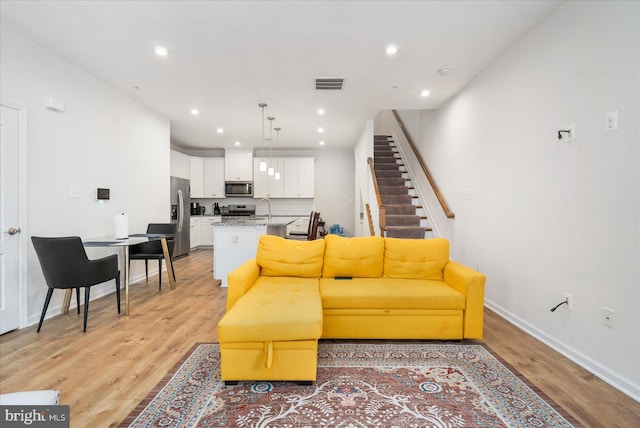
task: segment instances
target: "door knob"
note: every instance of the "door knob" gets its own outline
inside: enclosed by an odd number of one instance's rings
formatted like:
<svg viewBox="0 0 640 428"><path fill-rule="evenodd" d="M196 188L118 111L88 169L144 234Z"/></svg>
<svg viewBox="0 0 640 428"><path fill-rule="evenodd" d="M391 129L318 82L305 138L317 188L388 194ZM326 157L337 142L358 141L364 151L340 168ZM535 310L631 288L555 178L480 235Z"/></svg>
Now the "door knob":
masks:
<svg viewBox="0 0 640 428"><path fill-rule="evenodd" d="M11 227L7 230L7 233L10 235L14 235L20 233L20 229L19 228Z"/></svg>

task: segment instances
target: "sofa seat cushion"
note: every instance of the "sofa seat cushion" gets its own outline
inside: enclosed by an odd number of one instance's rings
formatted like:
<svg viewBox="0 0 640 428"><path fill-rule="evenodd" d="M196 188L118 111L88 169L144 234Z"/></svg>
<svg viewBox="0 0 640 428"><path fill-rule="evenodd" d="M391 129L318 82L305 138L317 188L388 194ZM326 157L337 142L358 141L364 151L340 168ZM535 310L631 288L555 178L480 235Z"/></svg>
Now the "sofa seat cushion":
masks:
<svg viewBox="0 0 640 428"><path fill-rule="evenodd" d="M331 234L324 238L325 244L324 267L323 265L322 276L327 278L340 277L353 277L368 278L381 277L383 269L384 245L384 238L377 236L346 238Z"/></svg>
<svg viewBox="0 0 640 428"><path fill-rule="evenodd" d="M266 277L260 276L243 297L227 312L218 324L218 338L220 342L258 342L318 339L322 333L322 304L319 292L318 279L286 277Z"/></svg>
<svg viewBox="0 0 640 428"><path fill-rule="evenodd" d="M443 280L443 269L449 261L449 241L441 238L423 239L384 238L385 243L383 276L391 278L410 279L420 279Z"/></svg>
<svg viewBox="0 0 640 428"><path fill-rule="evenodd" d="M465 296L442 281L409 279L375 278L354 278L350 280L342 280L327 278L321 278L320 283L320 290L322 297L322 304L325 309L343 308L348 309L434 309L461 310L465 308Z"/></svg>
<svg viewBox="0 0 640 428"><path fill-rule="evenodd" d="M256 258L256 262L261 268L261 275L266 276L284 276L310 278L316 278L320 277L322 271L325 246L324 240L303 241L289 240L278 236L266 235L261 235L259 241Z"/></svg>

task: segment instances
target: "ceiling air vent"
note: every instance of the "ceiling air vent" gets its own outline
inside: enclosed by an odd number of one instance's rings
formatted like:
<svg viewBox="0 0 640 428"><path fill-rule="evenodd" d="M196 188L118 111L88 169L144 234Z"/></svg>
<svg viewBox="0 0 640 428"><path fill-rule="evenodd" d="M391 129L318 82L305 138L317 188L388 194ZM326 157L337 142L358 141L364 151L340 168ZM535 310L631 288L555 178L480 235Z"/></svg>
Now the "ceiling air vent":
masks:
<svg viewBox="0 0 640 428"><path fill-rule="evenodd" d="M315 86L316 90L342 90L344 79L342 78L315 78Z"/></svg>

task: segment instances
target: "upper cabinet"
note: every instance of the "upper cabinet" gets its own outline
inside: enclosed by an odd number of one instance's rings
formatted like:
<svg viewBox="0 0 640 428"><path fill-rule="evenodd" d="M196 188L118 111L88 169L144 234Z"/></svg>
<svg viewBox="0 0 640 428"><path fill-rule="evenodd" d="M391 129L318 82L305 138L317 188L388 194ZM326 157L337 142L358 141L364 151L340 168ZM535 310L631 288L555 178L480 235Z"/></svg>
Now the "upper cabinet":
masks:
<svg viewBox="0 0 640 428"><path fill-rule="evenodd" d="M268 176L266 172L259 172L259 165L261 158L253 158L251 151L243 150L225 150L225 158L206 158L190 156L171 150L171 175L178 177L190 179L192 198L225 198L225 181L248 182L254 181L254 198L315 198L315 157L292 157L272 158L272 166L276 166L281 173L281 179L277 180L272 176Z"/></svg>
<svg viewBox="0 0 640 428"><path fill-rule="evenodd" d="M203 158L195 157L190 157L189 161L190 169L190 180L191 198L200 198L204 197L204 162Z"/></svg>
<svg viewBox="0 0 640 428"><path fill-rule="evenodd" d="M170 175L176 177L190 179L190 156L170 149Z"/></svg>
<svg viewBox="0 0 640 428"><path fill-rule="evenodd" d="M276 180L274 176L270 176L265 172L259 172L259 164L262 159L260 158L254 158L254 170L255 172L253 181L254 183L254 198L283 198L283 179ZM272 162L273 166L275 166L275 158ZM282 160L280 160L280 165L282 165Z"/></svg>
<svg viewBox="0 0 640 428"><path fill-rule="evenodd" d="M246 181L248 182L253 181L253 159L251 151L243 150L225 150L225 156L224 173L225 181Z"/></svg>
<svg viewBox="0 0 640 428"><path fill-rule="evenodd" d="M315 158L283 158L284 163L283 170L284 187L283 192L285 198L314 198L315 182Z"/></svg>
<svg viewBox="0 0 640 428"><path fill-rule="evenodd" d="M285 158L273 159L272 164L274 167L277 161L278 168L281 172L281 179L277 180L272 176L268 176L266 172L259 172L259 166L260 158L254 158L254 198L314 198L315 182L315 159L310 157L303 157L299 158Z"/></svg>
<svg viewBox="0 0 640 428"><path fill-rule="evenodd" d="M224 158L204 158L203 162L204 174L204 198L225 198L225 163Z"/></svg>
<svg viewBox="0 0 640 428"><path fill-rule="evenodd" d="M208 158L190 157L190 164L191 198L224 198L224 158Z"/></svg>

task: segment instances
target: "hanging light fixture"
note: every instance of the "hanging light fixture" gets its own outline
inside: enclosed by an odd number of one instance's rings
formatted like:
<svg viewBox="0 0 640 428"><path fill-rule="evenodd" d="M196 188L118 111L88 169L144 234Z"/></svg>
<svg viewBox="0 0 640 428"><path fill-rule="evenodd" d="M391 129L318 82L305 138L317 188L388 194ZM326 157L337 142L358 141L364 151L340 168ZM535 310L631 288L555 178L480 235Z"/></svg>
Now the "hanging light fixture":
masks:
<svg viewBox="0 0 640 428"><path fill-rule="evenodd" d="M274 117L271 116L266 118L270 121L270 131L269 135L270 145L270 149L269 164L267 170L267 175L270 176L274 176L275 172L275 170L273 166L272 167L273 143L272 135L273 127L273 123Z"/></svg>
<svg viewBox="0 0 640 428"><path fill-rule="evenodd" d="M264 118L265 120L264 110L267 105L266 103L260 103L259 106L262 110L262 147L261 160L259 164L259 172L263 172L267 171L267 163L264 158L265 147L264 130Z"/></svg>
<svg viewBox="0 0 640 428"><path fill-rule="evenodd" d="M279 170L279 131L282 129L279 127L275 127L277 128L274 128L276 132L276 168L274 176L274 179L279 180L281 179L281 173Z"/></svg>

